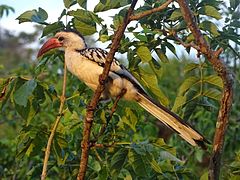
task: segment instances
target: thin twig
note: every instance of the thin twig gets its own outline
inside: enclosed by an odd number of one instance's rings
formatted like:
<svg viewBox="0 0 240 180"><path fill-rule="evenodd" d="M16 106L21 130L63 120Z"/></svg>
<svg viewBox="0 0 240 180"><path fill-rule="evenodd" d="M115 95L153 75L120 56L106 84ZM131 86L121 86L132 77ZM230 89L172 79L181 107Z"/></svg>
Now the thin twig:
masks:
<svg viewBox="0 0 240 180"><path fill-rule="evenodd" d="M89 147L90 139L90 135L92 123L93 121L94 111L97 106L100 97L104 89L104 84L106 79L107 79L110 69L112 61L117 50L119 46L120 41L128 24L130 21L130 16L132 13L137 2L137 0L133 0L127 14L124 19L123 23L119 26L117 30L114 34L111 47L106 59L106 61L102 75L99 78L99 84L89 105L87 109L87 113L84 122L83 137L81 145L82 150L81 154L81 158L79 172L77 178L79 180L83 180L85 176L88 160Z"/></svg>
<svg viewBox="0 0 240 180"><path fill-rule="evenodd" d="M47 166L50 154L51 147L55 133L61 118L63 115L63 111L65 100L66 84L67 74L67 70L66 63L64 63L64 72L63 81L62 90L62 94L60 98L60 105L58 113L58 116L57 116L53 127L51 131L51 133L48 140L47 147L46 147L44 160L43 167L42 171L41 180L45 180L47 175Z"/></svg>
<svg viewBox="0 0 240 180"><path fill-rule="evenodd" d="M211 50L210 46L205 40L200 30L190 9L186 0L177 0L181 10L183 17L185 20L195 39L196 44L199 46L201 53L205 55L212 65L214 69L218 74L221 78L224 84L222 97L216 125L216 129L214 137L212 157L211 158L209 168L209 179L212 180L219 179L220 170L221 164L221 157L223 152L224 138L228 123L232 104L233 94L233 76L228 70L222 59L219 58L219 56L222 51L222 49L215 51Z"/></svg>
<svg viewBox="0 0 240 180"><path fill-rule="evenodd" d="M120 100L124 95L126 93L126 89L122 89L120 94L119 94L115 100L113 105L111 109L111 112L108 118L107 119L107 123L104 123L101 128L98 134L96 135L94 140L91 141L93 142L97 142L99 137L101 137L104 133L108 124L108 123L112 118L114 113L115 113L117 106L117 105Z"/></svg>
<svg viewBox="0 0 240 180"><path fill-rule="evenodd" d="M121 98L123 97L127 90L126 89L122 89L120 94L119 94L115 100L115 101L112 108L110 115L108 118L108 121L111 120L114 113L116 111L117 105Z"/></svg>
<svg viewBox="0 0 240 180"><path fill-rule="evenodd" d="M200 50L199 46L192 42L188 43L186 43L179 38L175 33L174 35L173 35L176 40L182 45L186 48L190 48L191 47L197 50L197 51L201 51Z"/></svg>
<svg viewBox="0 0 240 180"><path fill-rule="evenodd" d="M137 20L138 20L146 16L153 14L153 13L161 11L165 9L173 0L169 0L167 1L160 6L159 7L148 10L145 11L140 13L136 14L130 16L130 21Z"/></svg>
<svg viewBox="0 0 240 180"><path fill-rule="evenodd" d="M90 143L90 148L106 148L113 147L115 144L115 142L114 142L110 144L104 144L94 143Z"/></svg>

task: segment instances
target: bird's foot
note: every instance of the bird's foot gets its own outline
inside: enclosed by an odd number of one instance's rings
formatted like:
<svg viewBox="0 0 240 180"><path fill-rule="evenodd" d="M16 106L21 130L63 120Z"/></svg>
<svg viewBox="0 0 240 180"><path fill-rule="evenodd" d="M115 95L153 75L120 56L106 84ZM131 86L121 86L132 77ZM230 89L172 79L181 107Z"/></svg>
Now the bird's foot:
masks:
<svg viewBox="0 0 240 180"><path fill-rule="evenodd" d="M100 74L99 77L99 82L102 86L103 85L107 82L107 79L104 79L102 74Z"/></svg>

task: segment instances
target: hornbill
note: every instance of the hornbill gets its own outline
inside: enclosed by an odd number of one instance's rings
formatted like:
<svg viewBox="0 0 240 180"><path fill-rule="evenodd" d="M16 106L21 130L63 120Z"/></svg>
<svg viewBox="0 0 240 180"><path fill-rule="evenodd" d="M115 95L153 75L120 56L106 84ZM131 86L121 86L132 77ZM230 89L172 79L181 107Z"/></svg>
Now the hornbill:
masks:
<svg viewBox="0 0 240 180"><path fill-rule="evenodd" d="M135 101L146 110L167 126L175 131L185 140L189 143L194 146L199 146L205 149L208 142L204 137L185 122L179 117L175 114L162 105L153 101L148 95L144 89L134 76L122 65L114 57L111 67L107 80L105 84L105 88L101 96L102 100L103 99L113 98L119 96L123 89L126 92L123 96L124 99L130 101ZM108 52L100 48L88 48L86 44L83 36L78 32L74 30L67 30L56 33L56 35L45 42L39 51L37 56L38 58L50 50L56 48L60 48L64 49L65 53L65 62L68 70L82 81L89 87L95 91L99 83L99 77L103 71L104 66Z"/></svg>

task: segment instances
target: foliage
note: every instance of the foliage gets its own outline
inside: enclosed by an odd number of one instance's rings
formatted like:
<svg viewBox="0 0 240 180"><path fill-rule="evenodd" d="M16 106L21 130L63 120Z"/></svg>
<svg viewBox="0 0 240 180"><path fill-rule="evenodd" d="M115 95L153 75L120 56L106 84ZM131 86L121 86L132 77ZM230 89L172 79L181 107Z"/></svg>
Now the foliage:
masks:
<svg viewBox="0 0 240 180"><path fill-rule="evenodd" d="M8 16L10 11L13 12L15 12L14 8L11 7L6 5L0 5L0 18L2 18L5 12L6 16Z"/></svg>
<svg viewBox="0 0 240 180"><path fill-rule="evenodd" d="M4 75L11 74L11 71L16 68L20 66L27 66L33 62L33 58L36 52L36 51L31 44L35 42L37 37L39 36L39 32L41 32L42 28L38 26L35 26L36 30L36 31L32 33L20 32L17 37L14 33L4 29L1 30L0 35L0 42L1 40L0 48L0 61L2 66L3 66L0 70L0 75Z"/></svg>
<svg viewBox="0 0 240 180"><path fill-rule="evenodd" d="M151 96L178 114L204 134L208 139L212 139L223 84L204 57L199 57L197 62L191 60L191 56L183 61L178 52L179 42L175 34L186 43L194 42L192 34L187 30L186 25L178 8L172 3L166 10L152 14L128 26L128 32L120 42L119 52L128 58L122 61L147 90ZM158 135L159 131L165 131L156 124L155 119L147 114L138 106L134 103L121 101L112 119L108 120L113 102L100 104L95 116L92 135L92 140L104 148L93 147L90 152L90 157L87 175L88 179L196 179L201 176L205 176L209 154L197 148L192 148L175 136L171 136L167 144ZM57 115L60 101L62 71L63 57L61 53L52 52L35 64L18 68L9 75L0 79L1 104L0 104L3 134L0 143L0 150L2 155L0 161L0 177L7 179L11 177L29 179L40 178L43 156L52 123ZM67 96L63 117L60 123L53 143L49 165L48 177L52 179L70 179L76 177L79 166L80 144L82 137L83 120L88 102L93 92L75 77L68 73L67 84ZM18 17L19 22L32 22L45 25L41 37L49 36L62 29L71 27L76 29L84 35L98 34L99 41L110 42L113 33L122 21L126 11L125 7L129 5L130 1L108 1L101 0L92 11L88 10L86 0L64 0L65 9L61 13L57 22L47 23L48 14L44 9L32 10L25 12ZM191 0L190 4L196 19L207 40L213 49L222 48L232 55L224 54L231 66L234 62L228 57L240 57L233 44L239 47L239 32L238 5L237 1L231 1L230 6L222 11L217 11L226 5L219 1ZM222 177L235 177L239 176L239 145L233 142L239 141L237 122L239 105L236 100L226 143L226 154L224 158L226 171L222 172ZM139 13L161 5L162 1L146 0L143 6L139 7L135 12ZM112 9L119 9L119 13L113 16L110 26L102 17L100 12ZM107 125L105 132L98 137L102 125ZM62 20L65 15L71 19L66 25ZM220 18L225 20L223 27L216 23ZM79 5L78 10L71 10L71 5ZM192 48L187 48L186 52L190 54ZM236 99L240 97L237 90ZM235 158L232 152L236 152ZM4 133L9 135L4 137Z"/></svg>

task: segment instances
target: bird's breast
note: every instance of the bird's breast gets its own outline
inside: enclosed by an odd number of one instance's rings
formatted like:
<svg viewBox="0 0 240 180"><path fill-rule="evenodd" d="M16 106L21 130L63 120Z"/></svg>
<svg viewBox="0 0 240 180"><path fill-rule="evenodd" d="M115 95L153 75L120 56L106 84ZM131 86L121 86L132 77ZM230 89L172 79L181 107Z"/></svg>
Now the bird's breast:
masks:
<svg viewBox="0 0 240 180"><path fill-rule="evenodd" d="M67 56L67 54L66 53L65 60L66 64L68 69L72 74L76 76L82 81L86 83L91 89L95 90L98 84L99 75L102 73L102 69L104 69L96 64L96 63L86 59L86 58L81 56L75 55Z"/></svg>

